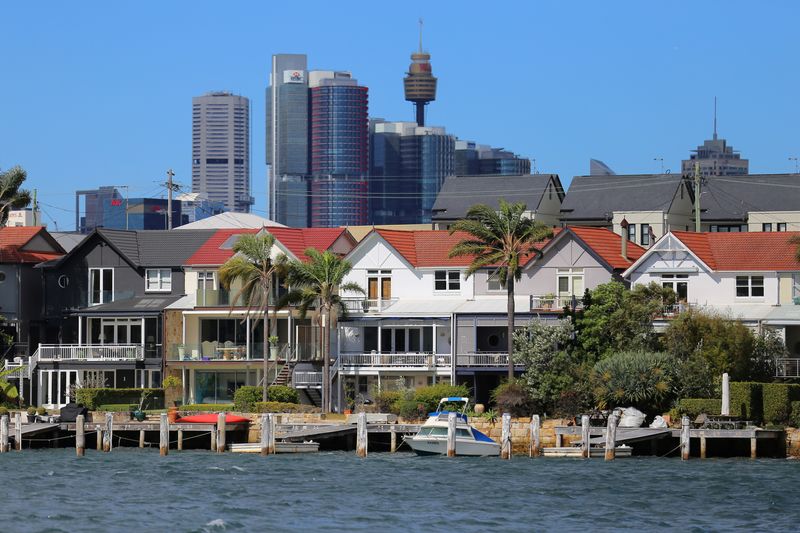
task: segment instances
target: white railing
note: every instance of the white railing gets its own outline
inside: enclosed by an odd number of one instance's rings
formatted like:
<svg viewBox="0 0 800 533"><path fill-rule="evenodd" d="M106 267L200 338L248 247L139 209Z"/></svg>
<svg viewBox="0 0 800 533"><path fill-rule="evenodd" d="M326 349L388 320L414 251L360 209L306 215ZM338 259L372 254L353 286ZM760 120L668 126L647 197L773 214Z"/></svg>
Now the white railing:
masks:
<svg viewBox="0 0 800 533"><path fill-rule="evenodd" d="M294 371L292 381L294 388L319 388L322 384L322 372L312 371Z"/></svg>
<svg viewBox="0 0 800 533"><path fill-rule="evenodd" d="M530 295L530 310L560 310L567 307L578 309L583 308L583 300L579 297L565 296L565 297L550 295Z"/></svg>
<svg viewBox="0 0 800 533"><path fill-rule="evenodd" d="M399 298L378 299L356 298L342 298L342 303L349 313L360 313L381 312L385 310L393 304L397 302Z"/></svg>
<svg viewBox="0 0 800 533"><path fill-rule="evenodd" d="M5 362L4 370L11 372L3 377L7 379L19 379L23 377L29 377L27 369L27 365L23 362L19 362L7 360Z"/></svg>
<svg viewBox="0 0 800 533"><path fill-rule="evenodd" d="M342 353L339 358L341 366L350 367L422 367L426 368L441 367L449 367L451 363L451 354L414 353Z"/></svg>
<svg viewBox="0 0 800 533"><path fill-rule="evenodd" d="M485 352L481 353L477 353L459 354L457 357L457 366L461 366L504 367L508 365L508 354L505 352Z"/></svg>
<svg viewBox="0 0 800 533"><path fill-rule="evenodd" d="M40 345L37 351L40 361L59 360L111 361L120 360L139 360L144 359L144 347L140 345L106 345Z"/></svg>
<svg viewBox="0 0 800 533"><path fill-rule="evenodd" d="M796 378L800 376L800 358L781 358L776 360L776 377Z"/></svg>

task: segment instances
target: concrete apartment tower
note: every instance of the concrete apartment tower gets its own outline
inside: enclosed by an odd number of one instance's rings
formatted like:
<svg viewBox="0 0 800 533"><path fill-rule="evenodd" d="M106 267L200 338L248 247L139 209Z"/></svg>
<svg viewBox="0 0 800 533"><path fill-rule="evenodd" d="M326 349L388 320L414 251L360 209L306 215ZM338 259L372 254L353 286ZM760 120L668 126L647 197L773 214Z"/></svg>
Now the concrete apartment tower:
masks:
<svg viewBox="0 0 800 533"><path fill-rule="evenodd" d="M682 161L681 169L683 175L694 176L695 166L698 162L700 166L700 172L703 177L716 176L722 176L745 175L749 174L749 160L741 158L740 153L727 144L726 139L719 139L717 133L716 99L715 97L714 106L713 135L711 140L705 140L703 145L697 147L687 160Z"/></svg>
<svg viewBox="0 0 800 533"><path fill-rule="evenodd" d="M192 192L204 194L210 202L222 202L226 211L249 212L253 202L250 192L250 163L249 100L245 97L226 92L211 92L192 99Z"/></svg>
<svg viewBox="0 0 800 533"><path fill-rule="evenodd" d="M274 221L293 227L308 227L308 183L306 177L309 173L309 110L309 99L307 75L307 56L303 54L277 54L272 56L269 85L266 91L266 161L269 166L268 200L269 216Z"/></svg>

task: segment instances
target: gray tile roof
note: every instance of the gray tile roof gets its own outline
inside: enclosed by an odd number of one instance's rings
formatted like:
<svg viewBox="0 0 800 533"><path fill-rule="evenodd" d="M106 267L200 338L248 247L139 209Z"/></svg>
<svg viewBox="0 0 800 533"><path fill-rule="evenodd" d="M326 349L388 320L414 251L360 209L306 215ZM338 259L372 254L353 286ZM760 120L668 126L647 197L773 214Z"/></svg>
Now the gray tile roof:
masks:
<svg viewBox="0 0 800 533"><path fill-rule="evenodd" d="M447 177L437 197L432 210L432 220L450 220L463 218L471 206L481 203L496 206L501 198L513 203L520 202L525 203L529 210L535 210L538 206L550 180L553 179L558 187L562 187L558 175L552 174L534 174L530 175L488 175Z"/></svg>
<svg viewBox="0 0 800 533"><path fill-rule="evenodd" d="M212 229L198 229L200 230L164 231L138 231L140 265L144 267L169 266L182 266L217 230Z"/></svg>
<svg viewBox="0 0 800 533"><path fill-rule="evenodd" d="M793 174L752 175L709 177L705 179L701 189L701 219L706 220L721 220L746 221L748 212L769 211L800 211L800 174Z"/></svg>
<svg viewBox="0 0 800 533"><path fill-rule="evenodd" d="M137 235L137 231L109 229L102 228L95 230L101 235L124 255L125 255L132 264L139 265L139 251Z"/></svg>
<svg viewBox="0 0 800 533"><path fill-rule="evenodd" d="M586 220L610 220L614 211L649 211L668 210L683 178L680 174L655 175L617 175L595 176L574 176L562 205L562 219L567 222Z"/></svg>
<svg viewBox="0 0 800 533"><path fill-rule="evenodd" d="M82 241L88 235L75 232L58 232L54 231L49 233L67 253L70 251Z"/></svg>

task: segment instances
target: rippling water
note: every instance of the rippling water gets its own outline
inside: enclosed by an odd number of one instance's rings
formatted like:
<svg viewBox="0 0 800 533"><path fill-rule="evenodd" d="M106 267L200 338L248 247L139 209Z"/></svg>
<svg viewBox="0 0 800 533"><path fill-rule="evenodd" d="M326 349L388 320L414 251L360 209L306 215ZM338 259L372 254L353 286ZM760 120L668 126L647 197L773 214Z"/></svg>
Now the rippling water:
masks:
<svg viewBox="0 0 800 533"><path fill-rule="evenodd" d="M25 451L0 455L0 509L0 531L94 532L117 531L165 531L178 532L335 530L339 531L469 531L598 530L660 528L795 530L800 520L800 507L796 499L795 480L800 478L800 461L728 459L690 460L643 458L619 459L615 462L516 458L509 462L497 459L417 457L407 453L373 454L362 460L347 452L262 457L248 454L215 454L199 451L174 452L162 459L155 450L115 449L110 455L88 450L84 459L75 458L73 449Z"/></svg>

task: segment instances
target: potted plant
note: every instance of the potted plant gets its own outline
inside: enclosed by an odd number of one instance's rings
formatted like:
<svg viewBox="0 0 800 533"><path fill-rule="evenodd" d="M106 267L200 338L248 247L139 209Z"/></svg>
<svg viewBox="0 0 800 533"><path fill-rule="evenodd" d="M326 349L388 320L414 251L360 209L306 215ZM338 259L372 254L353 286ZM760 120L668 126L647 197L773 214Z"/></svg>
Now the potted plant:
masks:
<svg viewBox="0 0 800 533"><path fill-rule="evenodd" d="M166 391L170 391L174 394L182 385L182 381L178 376L170 375L165 378L162 383L162 386ZM179 400L173 400L173 406L168 407L168 418L170 423L174 423L178 417L178 406Z"/></svg>
<svg viewBox="0 0 800 533"><path fill-rule="evenodd" d="M553 305L555 301L555 294L551 292L546 294L542 297L542 304L543 308L548 309L552 308Z"/></svg>
<svg viewBox="0 0 800 533"><path fill-rule="evenodd" d="M279 339L277 335L272 335L268 337L268 341L270 346L270 360L276 360L278 355L278 343Z"/></svg>
<svg viewBox="0 0 800 533"><path fill-rule="evenodd" d="M31 423L35 422L37 410L37 408L33 406L31 406L27 408L27 412L28 422Z"/></svg>
<svg viewBox="0 0 800 533"><path fill-rule="evenodd" d="M138 407L131 412L131 418L141 422L145 419L146 415L143 408L146 400L150 395L151 391L147 389L143 389L140 396Z"/></svg>
<svg viewBox="0 0 800 533"><path fill-rule="evenodd" d="M343 414L348 415L352 414L355 406L355 389L352 383L348 382L344 385L345 406Z"/></svg>
<svg viewBox="0 0 800 533"><path fill-rule="evenodd" d="M178 344L177 347L178 360L187 360L188 358L187 354L186 353L186 346L183 344Z"/></svg>

